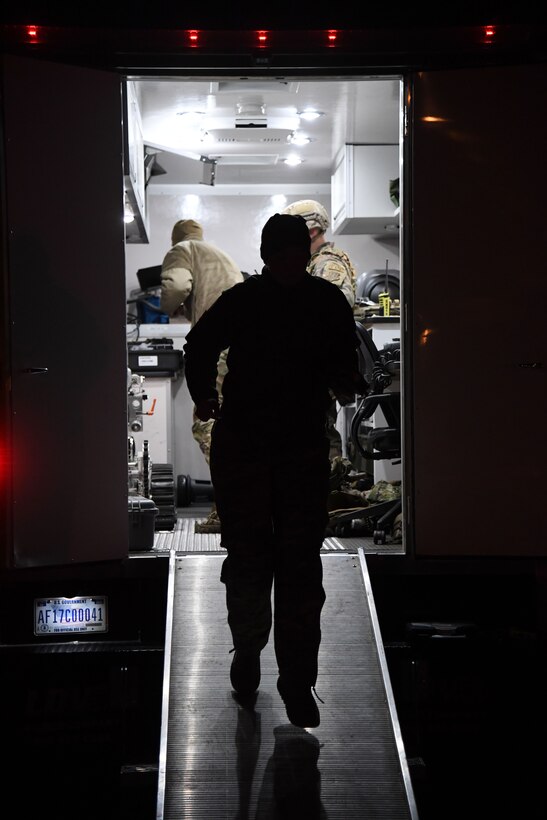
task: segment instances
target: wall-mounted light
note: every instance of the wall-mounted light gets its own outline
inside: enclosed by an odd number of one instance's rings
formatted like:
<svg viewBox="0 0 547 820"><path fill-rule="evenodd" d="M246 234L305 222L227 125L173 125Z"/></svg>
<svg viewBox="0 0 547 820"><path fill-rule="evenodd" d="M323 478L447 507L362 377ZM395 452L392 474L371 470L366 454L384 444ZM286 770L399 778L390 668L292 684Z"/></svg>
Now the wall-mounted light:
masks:
<svg viewBox="0 0 547 820"><path fill-rule="evenodd" d="M135 220L135 213L133 207L126 191L124 191L124 223L129 224Z"/></svg>

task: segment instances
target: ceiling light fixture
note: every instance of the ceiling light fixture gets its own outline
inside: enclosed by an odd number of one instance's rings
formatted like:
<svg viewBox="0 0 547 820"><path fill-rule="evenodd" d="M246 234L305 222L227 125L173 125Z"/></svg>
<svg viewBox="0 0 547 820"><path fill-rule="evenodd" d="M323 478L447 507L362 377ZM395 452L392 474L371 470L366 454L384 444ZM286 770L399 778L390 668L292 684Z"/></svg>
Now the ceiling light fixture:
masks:
<svg viewBox="0 0 547 820"><path fill-rule="evenodd" d="M284 159L283 162L288 165L291 166L296 166L302 163L302 159L296 155L290 155Z"/></svg>
<svg viewBox="0 0 547 820"><path fill-rule="evenodd" d="M324 115L324 113L313 109L305 109L302 111L298 112L298 116L306 121L313 121Z"/></svg>
<svg viewBox="0 0 547 820"><path fill-rule="evenodd" d="M308 137L302 134L295 133L290 137L289 141L292 145L299 146L303 146L309 144L312 140Z"/></svg>

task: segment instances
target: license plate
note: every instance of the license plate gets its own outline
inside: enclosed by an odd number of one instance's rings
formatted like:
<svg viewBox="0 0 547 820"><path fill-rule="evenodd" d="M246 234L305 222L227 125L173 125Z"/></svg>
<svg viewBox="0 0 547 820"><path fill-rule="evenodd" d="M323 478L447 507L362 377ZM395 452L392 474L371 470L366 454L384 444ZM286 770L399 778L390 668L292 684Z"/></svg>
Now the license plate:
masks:
<svg viewBox="0 0 547 820"><path fill-rule="evenodd" d="M39 636L54 634L79 633L99 633L108 631L107 602L106 596L92 597L61 598L47 599L35 599L35 623L34 634Z"/></svg>

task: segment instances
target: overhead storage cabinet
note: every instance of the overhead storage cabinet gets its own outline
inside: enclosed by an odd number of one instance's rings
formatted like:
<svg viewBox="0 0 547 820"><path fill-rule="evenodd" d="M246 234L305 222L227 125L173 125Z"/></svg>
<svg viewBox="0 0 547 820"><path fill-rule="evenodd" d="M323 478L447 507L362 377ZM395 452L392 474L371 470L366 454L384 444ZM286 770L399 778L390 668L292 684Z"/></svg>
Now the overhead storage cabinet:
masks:
<svg viewBox="0 0 547 820"><path fill-rule="evenodd" d="M397 234L399 226L399 208L395 206L390 197L390 181L399 178L399 146L395 144L391 145L359 145L345 144L336 159L334 172L331 178L331 201L332 229L334 234Z"/></svg>

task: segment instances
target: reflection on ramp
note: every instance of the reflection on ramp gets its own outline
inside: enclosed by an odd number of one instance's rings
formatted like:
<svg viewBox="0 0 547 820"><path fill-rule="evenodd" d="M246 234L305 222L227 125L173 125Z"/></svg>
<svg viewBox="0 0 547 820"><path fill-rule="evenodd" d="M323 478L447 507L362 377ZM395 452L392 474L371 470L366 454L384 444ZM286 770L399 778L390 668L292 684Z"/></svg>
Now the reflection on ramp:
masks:
<svg viewBox="0 0 547 820"><path fill-rule="evenodd" d="M315 730L302 730L289 724L276 688L277 670L271 639L262 654L262 678L259 692L248 702L239 702L229 683L231 638L226 621L224 588L219 580L222 555L171 555L173 572L172 633L166 644L166 674L157 820L303 820L365 820L417 820L417 814L372 599L364 553L352 554L323 554L324 582L327 599L323 612L317 691L320 698L321 725Z"/></svg>

